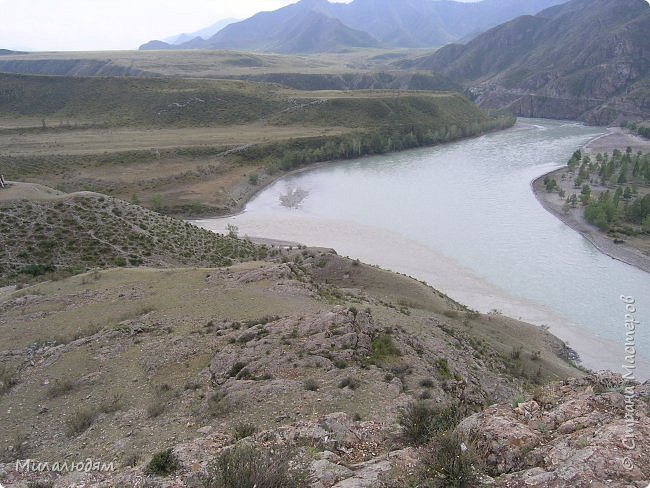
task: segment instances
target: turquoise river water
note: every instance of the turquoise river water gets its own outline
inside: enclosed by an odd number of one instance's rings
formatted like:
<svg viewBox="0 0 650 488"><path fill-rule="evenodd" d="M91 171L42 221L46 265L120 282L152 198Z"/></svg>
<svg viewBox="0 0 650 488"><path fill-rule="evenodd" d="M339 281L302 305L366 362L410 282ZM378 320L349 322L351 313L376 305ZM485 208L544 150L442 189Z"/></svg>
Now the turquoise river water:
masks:
<svg viewBox="0 0 650 488"><path fill-rule="evenodd" d="M259 193L247 206L243 213L232 218L195 221L199 225L221 233L229 222L240 227L240 234L300 242L312 246L332 247L342 254L419 278L469 307L485 312L495 309L510 316L545 326L579 352L585 366L596 369L607 368L621 373L625 355L625 305L620 298L621 294L636 298L637 377L650 378L650 275L601 253L589 242L545 210L536 199L529 185L534 178L565 164L572 152L605 130L563 121L522 119L511 129L446 145L323 165L282 178Z"/></svg>

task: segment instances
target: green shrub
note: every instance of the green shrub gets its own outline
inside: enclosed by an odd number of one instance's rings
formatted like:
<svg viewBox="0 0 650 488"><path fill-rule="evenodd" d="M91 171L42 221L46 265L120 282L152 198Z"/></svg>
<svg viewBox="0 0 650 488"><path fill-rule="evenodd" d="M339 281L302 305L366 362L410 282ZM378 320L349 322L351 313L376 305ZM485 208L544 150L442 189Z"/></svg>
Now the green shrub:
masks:
<svg viewBox="0 0 650 488"><path fill-rule="evenodd" d="M405 430L405 434L408 440L414 444L418 445L427 444L435 434L443 432L453 428L461 421L463 417L461 409L457 405L453 404L445 406L432 405L425 401L416 401L410 403L407 407L403 409L399 416L399 422Z"/></svg>
<svg viewBox="0 0 650 488"><path fill-rule="evenodd" d="M57 269L51 264L33 264L24 267L18 272L30 275L34 277L40 276L49 273L53 272Z"/></svg>
<svg viewBox="0 0 650 488"><path fill-rule="evenodd" d="M339 369L344 369L348 367L348 365L347 361L341 359L337 359L333 361L334 366Z"/></svg>
<svg viewBox="0 0 650 488"><path fill-rule="evenodd" d="M338 387L342 389L343 388L347 387L351 389L351 390L355 390L360 386L360 382L356 379L348 376L344 378L339 382Z"/></svg>
<svg viewBox="0 0 650 488"><path fill-rule="evenodd" d="M124 405L123 397L118 393L116 393L111 396L103 401L100 406L100 411L107 414L112 413L119 411L123 409Z"/></svg>
<svg viewBox="0 0 650 488"><path fill-rule="evenodd" d="M461 488L477 486L479 475L482 469L482 463L472 443L449 431L444 433L427 447L421 459L421 469L418 477L421 482L418 486L436 488Z"/></svg>
<svg viewBox="0 0 650 488"><path fill-rule="evenodd" d="M60 396L65 395L71 392L75 389L77 385L74 381L68 379L62 380L57 379L47 390L47 396L50 398L56 398Z"/></svg>
<svg viewBox="0 0 650 488"><path fill-rule="evenodd" d="M54 481L48 480L40 480L36 481L31 481L27 483L27 488L53 488L54 485Z"/></svg>
<svg viewBox="0 0 650 488"><path fill-rule="evenodd" d="M233 448L222 453L209 468L209 474L204 484L204 488L301 488L306 485L307 479L306 470L299 466L292 467L290 461L295 456L289 451L278 448L266 449L258 448L244 442L238 444Z"/></svg>
<svg viewBox="0 0 650 488"><path fill-rule="evenodd" d="M161 397L157 397L152 399L148 406L146 410L147 418L155 418L159 416L164 412L165 408L165 402Z"/></svg>
<svg viewBox="0 0 650 488"><path fill-rule="evenodd" d="M441 379L451 379L452 375L449 368L448 362L446 358L437 358L434 364Z"/></svg>
<svg viewBox="0 0 650 488"><path fill-rule="evenodd" d="M80 434L88 429L92 424L96 416L96 412L91 409L85 408L72 413L71 418L68 419L66 423L66 434L70 437Z"/></svg>
<svg viewBox="0 0 650 488"><path fill-rule="evenodd" d="M257 427L251 423L241 422L236 424L233 428L233 438L237 441L245 438L251 436L257 432Z"/></svg>
<svg viewBox="0 0 650 488"><path fill-rule="evenodd" d="M11 388L17 384L17 379L16 374L16 370L7 365L2 365L0 368L0 395L8 392Z"/></svg>
<svg viewBox="0 0 650 488"><path fill-rule="evenodd" d="M305 380L304 385L305 389L309 391L316 391L319 389L319 385L318 381L312 378L308 378L310 379Z"/></svg>
<svg viewBox="0 0 650 488"><path fill-rule="evenodd" d="M240 362L236 362L231 368L228 374L229 377L235 377L246 367L246 363Z"/></svg>
<svg viewBox="0 0 650 488"><path fill-rule="evenodd" d="M383 332L374 338L371 343L371 353L369 361L372 364L380 365L386 361L400 356L401 352L395 345L390 334Z"/></svg>
<svg viewBox="0 0 650 488"><path fill-rule="evenodd" d="M228 402L226 398L226 394L222 390L218 390L211 394L208 398L208 412L212 417L216 417L225 414L228 410Z"/></svg>
<svg viewBox="0 0 650 488"><path fill-rule="evenodd" d="M166 476L174 472L180 468L180 462L171 448L170 448L154 455L145 469L145 474L149 475Z"/></svg>

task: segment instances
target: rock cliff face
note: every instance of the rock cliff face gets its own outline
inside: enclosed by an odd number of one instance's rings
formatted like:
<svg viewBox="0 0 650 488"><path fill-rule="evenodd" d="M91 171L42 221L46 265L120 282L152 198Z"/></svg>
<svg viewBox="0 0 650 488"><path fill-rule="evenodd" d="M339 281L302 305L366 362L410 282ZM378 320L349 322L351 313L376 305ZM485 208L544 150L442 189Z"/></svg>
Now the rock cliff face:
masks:
<svg viewBox="0 0 650 488"><path fill-rule="evenodd" d="M483 454L489 472L495 476L495 486L512 487L528 486L541 488L554 487L606 486L621 487L639 486L645 488L650 480L650 420L647 415L648 386L626 384L619 374L602 373L584 378L555 383L537 391L531 401L518 403L515 407L503 404L492 406L464 420L458 428L476 439L477 447Z"/></svg>
<svg viewBox="0 0 650 488"><path fill-rule="evenodd" d="M641 120L650 117L650 82L649 78L650 56L650 5L642 0L574 0L566 4L550 8L533 17L524 16L490 30L466 45L447 46L431 56L420 60L419 66L463 80L475 101L484 108L506 108L521 116L578 119L592 124L603 125L624 120Z"/></svg>

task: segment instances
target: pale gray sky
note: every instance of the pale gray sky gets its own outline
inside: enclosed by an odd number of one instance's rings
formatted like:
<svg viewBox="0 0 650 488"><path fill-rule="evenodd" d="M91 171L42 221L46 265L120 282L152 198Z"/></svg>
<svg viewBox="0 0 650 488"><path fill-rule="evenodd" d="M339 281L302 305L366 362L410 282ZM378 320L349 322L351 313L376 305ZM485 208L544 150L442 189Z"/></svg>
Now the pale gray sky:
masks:
<svg viewBox="0 0 650 488"><path fill-rule="evenodd" d="M246 18L260 11L271 11L292 3L298 0L0 0L0 49L29 50L84 50L88 51L134 49L151 39L161 39L185 32L194 32L225 18ZM353 0L329 0L333 2L348 3ZM478 0L460 0L465 2Z"/></svg>
<svg viewBox="0 0 650 488"><path fill-rule="evenodd" d="M0 0L0 48L34 50L99 50L134 49L151 39L159 39L184 32L196 31L224 18L246 18L260 11L270 11L292 3L298 0ZM335 0L347 3L352 0Z"/></svg>

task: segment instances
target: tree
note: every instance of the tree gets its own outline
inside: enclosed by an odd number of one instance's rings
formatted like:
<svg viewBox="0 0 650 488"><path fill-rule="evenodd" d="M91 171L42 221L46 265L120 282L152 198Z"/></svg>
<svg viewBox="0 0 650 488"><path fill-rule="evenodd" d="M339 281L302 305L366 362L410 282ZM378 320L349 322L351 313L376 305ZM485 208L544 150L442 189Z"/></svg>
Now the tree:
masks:
<svg viewBox="0 0 650 488"><path fill-rule="evenodd" d="M623 193L623 191L621 187L618 187L614 195L613 202L617 208Z"/></svg>
<svg viewBox="0 0 650 488"><path fill-rule="evenodd" d="M582 186L580 198L581 203L586 206L590 201L591 195L591 189L589 185L586 184Z"/></svg>
<svg viewBox="0 0 650 488"><path fill-rule="evenodd" d="M624 192L623 195L623 199L627 202L629 202L632 198L632 191L630 187L626 187Z"/></svg>
<svg viewBox="0 0 650 488"><path fill-rule="evenodd" d="M617 182L619 185L627 183L628 179L627 178L628 166L627 162L624 162L621 167L619 175Z"/></svg>
<svg viewBox="0 0 650 488"><path fill-rule="evenodd" d="M161 194L154 194L151 201L152 206L155 211L160 213L164 212L166 206L164 202L163 197Z"/></svg>
<svg viewBox="0 0 650 488"><path fill-rule="evenodd" d="M553 192L558 186L557 181L554 179L549 179L547 176L544 181L544 182L547 192Z"/></svg>
<svg viewBox="0 0 650 488"><path fill-rule="evenodd" d="M647 233L650 233L650 215L648 215L644 220L642 226L643 230Z"/></svg>
<svg viewBox="0 0 650 488"><path fill-rule="evenodd" d="M238 238L239 228L235 225L231 223L228 223L226 227L227 233L228 236L232 238Z"/></svg>

